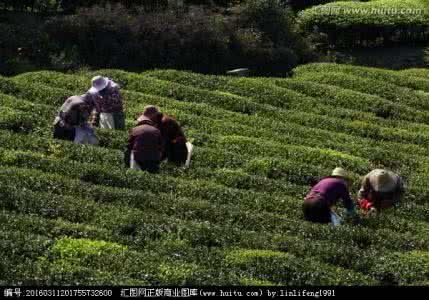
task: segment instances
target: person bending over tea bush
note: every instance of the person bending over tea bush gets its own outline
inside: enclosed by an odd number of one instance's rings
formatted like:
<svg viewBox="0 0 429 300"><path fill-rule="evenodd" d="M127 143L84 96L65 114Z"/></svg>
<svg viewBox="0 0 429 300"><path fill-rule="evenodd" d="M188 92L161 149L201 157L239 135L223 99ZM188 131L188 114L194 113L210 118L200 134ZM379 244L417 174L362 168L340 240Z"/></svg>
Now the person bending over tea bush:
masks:
<svg viewBox="0 0 429 300"><path fill-rule="evenodd" d="M184 164L188 158L188 154L187 141L184 133L181 127L177 121L171 117L163 114L161 125L161 131L163 139L164 145L164 149L163 158L167 158L169 162L180 164Z"/></svg>
<svg viewBox="0 0 429 300"><path fill-rule="evenodd" d="M357 216L354 203L351 198L349 192L350 180L346 171L341 168L335 168L330 176L324 178L312 188L310 192L305 197L303 206L304 216L307 221L318 223L331 223L338 226L341 222L341 220L331 208L335 204L341 199L346 209L348 215L352 217L355 224L359 223L359 217Z"/></svg>
<svg viewBox="0 0 429 300"><path fill-rule="evenodd" d="M140 170L145 170L151 173L155 173L159 171L159 167L163 154L163 142L160 130L160 126L162 115L156 106L149 105L145 107L143 114L137 119L137 126L129 131L129 136L128 143L125 154L125 162L130 168Z"/></svg>
<svg viewBox="0 0 429 300"><path fill-rule="evenodd" d="M87 92L92 96L93 100L92 104L95 109L95 113L93 113L93 124L101 128L118 129L122 130L125 129L125 116L123 108L123 100L119 89L119 85L114 82L109 78L100 76L95 76L92 80L92 86Z"/></svg>
<svg viewBox="0 0 429 300"><path fill-rule="evenodd" d="M405 190L402 178L398 175L391 171L380 169L375 169L366 175L362 181L361 187L358 193L359 205L362 209L378 213L399 203Z"/></svg>
<svg viewBox="0 0 429 300"><path fill-rule="evenodd" d="M88 105L88 93L81 96L73 96L68 98L62 106L59 113L55 119L54 124L54 138L72 141L79 144L97 144L98 142L93 130L89 125L87 121L90 114L90 105Z"/></svg>

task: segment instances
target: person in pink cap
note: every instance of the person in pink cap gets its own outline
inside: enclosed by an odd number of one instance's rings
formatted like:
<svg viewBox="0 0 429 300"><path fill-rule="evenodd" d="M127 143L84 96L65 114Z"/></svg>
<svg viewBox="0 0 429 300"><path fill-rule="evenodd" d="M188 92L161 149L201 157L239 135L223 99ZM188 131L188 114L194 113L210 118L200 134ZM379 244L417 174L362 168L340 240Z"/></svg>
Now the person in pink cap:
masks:
<svg viewBox="0 0 429 300"><path fill-rule="evenodd" d="M156 106L150 105L145 107L142 115L137 120L137 126L129 130L129 137L125 157L126 164L132 169L145 170L151 173L155 173L159 171L159 166L163 156L163 140L160 129L160 126L162 115Z"/></svg>
<svg viewBox="0 0 429 300"><path fill-rule="evenodd" d="M125 116L123 106L123 100L119 89L119 85L107 77L99 76L92 77L92 86L87 92L93 97L93 105L95 109L95 113L93 115L93 125L98 126L101 128L118 129L125 129Z"/></svg>

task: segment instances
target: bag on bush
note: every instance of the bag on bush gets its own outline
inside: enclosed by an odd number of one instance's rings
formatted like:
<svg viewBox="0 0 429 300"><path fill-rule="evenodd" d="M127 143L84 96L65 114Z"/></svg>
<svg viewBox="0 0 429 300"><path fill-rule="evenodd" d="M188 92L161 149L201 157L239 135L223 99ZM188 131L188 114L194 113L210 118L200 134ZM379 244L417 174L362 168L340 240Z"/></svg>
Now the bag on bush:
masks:
<svg viewBox="0 0 429 300"><path fill-rule="evenodd" d="M130 157L130 161L129 164L131 169L137 170L141 170L141 168L139 164L135 161L133 152L131 151Z"/></svg>
<svg viewBox="0 0 429 300"><path fill-rule="evenodd" d="M189 142L186 142L186 146L188 151L187 158L185 163L185 167L188 168L190 165L190 163L193 151L194 146Z"/></svg>

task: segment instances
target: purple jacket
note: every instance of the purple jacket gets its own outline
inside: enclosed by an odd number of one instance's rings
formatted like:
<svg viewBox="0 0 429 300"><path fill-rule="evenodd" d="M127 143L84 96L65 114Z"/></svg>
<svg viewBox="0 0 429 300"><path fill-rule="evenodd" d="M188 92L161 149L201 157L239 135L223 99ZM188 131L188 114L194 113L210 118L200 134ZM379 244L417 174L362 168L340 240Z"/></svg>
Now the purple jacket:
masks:
<svg viewBox="0 0 429 300"><path fill-rule="evenodd" d="M101 93L91 94L93 106L98 113L108 113L123 112L123 101L122 96L119 90L119 86L117 84L110 80L105 92L104 96L99 95Z"/></svg>
<svg viewBox="0 0 429 300"><path fill-rule="evenodd" d="M329 207L333 206L340 199L342 199L344 205L348 212L354 210L354 203L350 197L348 189L346 180L341 178L331 177L326 177L313 187L311 191L308 193L307 197L317 193L321 194L323 199Z"/></svg>

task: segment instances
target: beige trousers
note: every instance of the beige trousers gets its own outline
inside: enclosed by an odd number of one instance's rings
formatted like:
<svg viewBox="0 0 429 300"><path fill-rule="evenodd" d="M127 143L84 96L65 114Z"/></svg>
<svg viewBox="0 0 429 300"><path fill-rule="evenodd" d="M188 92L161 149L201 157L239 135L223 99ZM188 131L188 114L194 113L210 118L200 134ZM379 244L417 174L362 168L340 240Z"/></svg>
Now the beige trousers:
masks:
<svg viewBox="0 0 429 300"><path fill-rule="evenodd" d="M113 114L109 113L100 113L100 119L99 124L100 128L114 129L115 128L115 124L113 116Z"/></svg>

